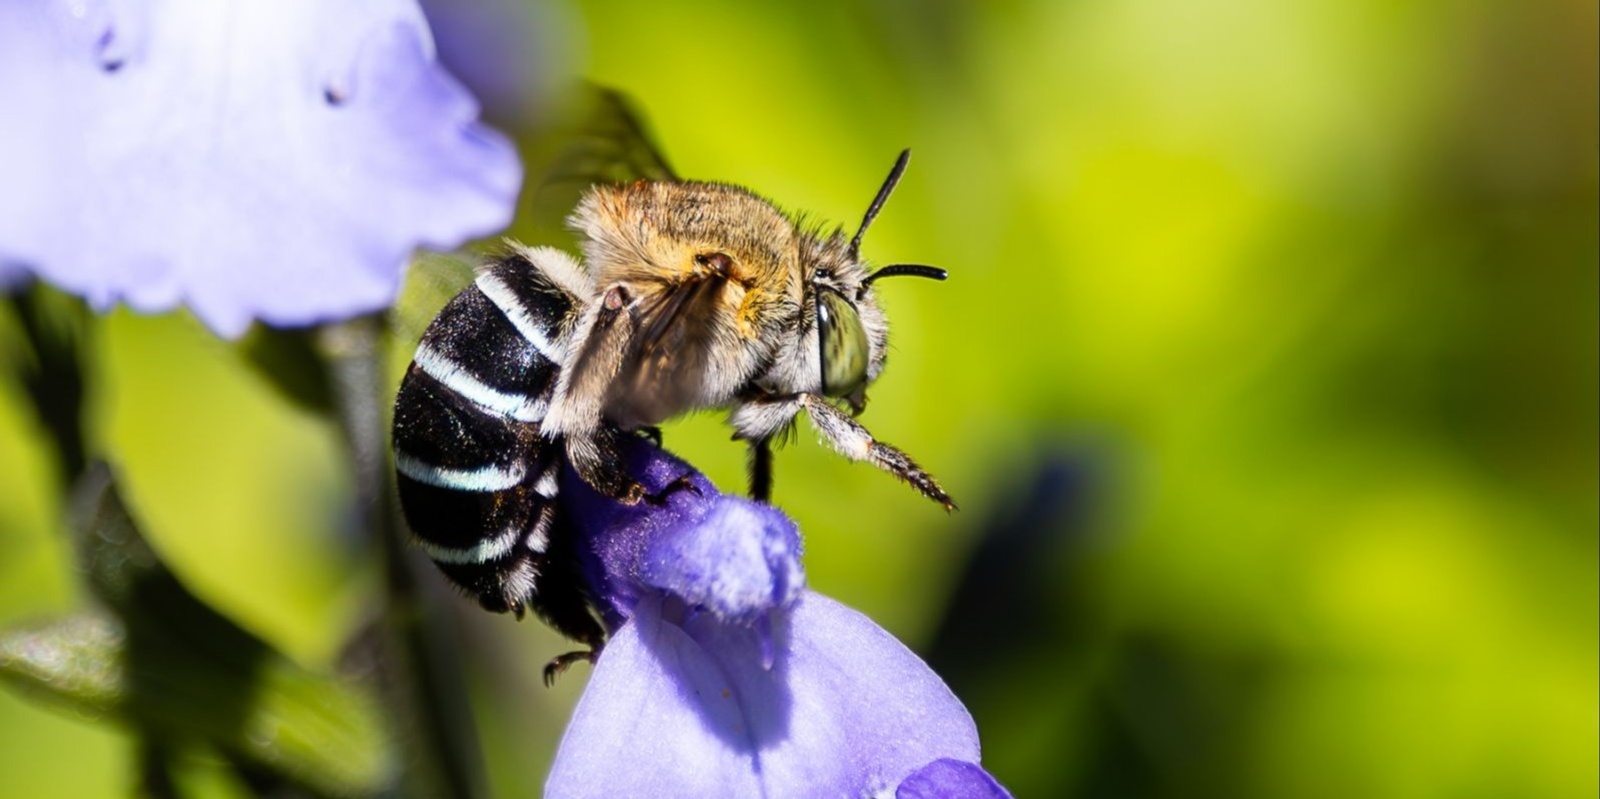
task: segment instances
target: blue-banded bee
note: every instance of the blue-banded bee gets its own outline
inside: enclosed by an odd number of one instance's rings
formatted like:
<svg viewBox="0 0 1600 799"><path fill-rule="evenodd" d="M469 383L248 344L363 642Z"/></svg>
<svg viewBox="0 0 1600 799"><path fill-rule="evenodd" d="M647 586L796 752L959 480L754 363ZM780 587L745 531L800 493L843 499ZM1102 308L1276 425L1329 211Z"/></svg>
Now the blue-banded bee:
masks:
<svg viewBox="0 0 1600 799"><path fill-rule="evenodd" d="M771 441L790 428L802 408L832 449L887 470L951 510L955 505L936 481L899 450L876 440L838 404L859 412L886 359L887 322L873 295L874 281L899 274L944 279L944 270L904 263L870 271L859 255L860 241L907 167L909 151L901 154L853 237L807 229L763 199L742 188L718 183L660 180L594 186L585 193L567 223L579 236L583 262L558 249L513 246L443 308L424 334L400 388L395 407L394 438L400 497L407 524L448 578L495 612L533 610L560 631L598 650L604 635L586 609L556 498L564 464L601 493L627 505L654 498L622 467L618 439L692 410L729 407L736 438L749 443L752 496L765 500L771 491Z"/></svg>

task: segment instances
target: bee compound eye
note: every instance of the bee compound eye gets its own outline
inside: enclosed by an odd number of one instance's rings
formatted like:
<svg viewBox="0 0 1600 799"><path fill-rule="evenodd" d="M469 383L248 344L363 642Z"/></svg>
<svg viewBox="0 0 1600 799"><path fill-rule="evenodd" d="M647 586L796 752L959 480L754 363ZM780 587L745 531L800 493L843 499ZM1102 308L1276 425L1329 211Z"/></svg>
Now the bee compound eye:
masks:
<svg viewBox="0 0 1600 799"><path fill-rule="evenodd" d="M857 392L865 386L869 345L865 330L855 309L847 299L832 290L818 288L817 311L823 394L832 397L847 397Z"/></svg>

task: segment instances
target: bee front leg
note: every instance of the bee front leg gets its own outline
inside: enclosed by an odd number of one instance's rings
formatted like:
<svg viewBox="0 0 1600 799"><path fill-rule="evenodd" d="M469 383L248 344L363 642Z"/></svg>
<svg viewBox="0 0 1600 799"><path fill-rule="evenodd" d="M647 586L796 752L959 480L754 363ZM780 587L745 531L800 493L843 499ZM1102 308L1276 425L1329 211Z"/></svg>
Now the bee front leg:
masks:
<svg viewBox="0 0 1600 799"><path fill-rule="evenodd" d="M622 286L613 286L584 315L573 338L581 344L569 362L563 366L549 408L542 423L542 431L547 437L566 436L573 439L593 436L603 427L602 414L609 391L620 373L636 332L635 320L629 310L628 292Z"/></svg>
<svg viewBox="0 0 1600 799"><path fill-rule="evenodd" d="M956 505L932 477L924 471L907 455L894 447L875 440L865 428L822 398L811 394L800 394L799 400L826 442L839 453L853 460L866 461L898 477L926 496L943 505L947 511L956 509Z"/></svg>

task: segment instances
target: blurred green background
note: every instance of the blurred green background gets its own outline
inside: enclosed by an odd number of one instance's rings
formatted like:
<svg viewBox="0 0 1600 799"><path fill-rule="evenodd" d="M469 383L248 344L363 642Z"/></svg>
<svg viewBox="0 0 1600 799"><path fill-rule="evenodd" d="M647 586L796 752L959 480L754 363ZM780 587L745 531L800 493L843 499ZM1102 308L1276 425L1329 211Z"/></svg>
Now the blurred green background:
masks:
<svg viewBox="0 0 1600 799"><path fill-rule="evenodd" d="M829 454L808 427L779 455L776 499L805 532L810 585L867 613L931 660L977 718L987 767L1020 797L1579 797L1600 793L1600 535L1597 159L1597 14L1594 2L1080 2L656 3L639 1L539 7L529 42L544 77L579 74L630 95L681 175L743 184L793 210L852 228L901 147L915 150L909 174L865 241L869 259L945 266L950 281L882 284L894 349L862 422L936 473L963 508L951 517L881 473ZM148 318L117 311L91 329L90 442L117 466L136 517L188 589L304 666L330 670L371 609L379 577L353 540L351 488L335 424L282 398L228 346L182 315ZM429 588L454 619L494 795L534 796L587 672L580 668L546 692L537 669L566 645L536 624L483 614L436 583ZM0 383L0 627L71 611L85 596L63 536L52 454L21 390ZM117 796L128 792L137 748L128 732L0 691L0 793L10 796ZM713 413L670 425L665 441L731 491L742 487L743 452ZM185 782L196 795L246 795L199 753ZM15 320L0 317L0 357L20 360ZM538 115L522 130L531 173L540 169ZM395 381L412 344L397 343Z"/></svg>

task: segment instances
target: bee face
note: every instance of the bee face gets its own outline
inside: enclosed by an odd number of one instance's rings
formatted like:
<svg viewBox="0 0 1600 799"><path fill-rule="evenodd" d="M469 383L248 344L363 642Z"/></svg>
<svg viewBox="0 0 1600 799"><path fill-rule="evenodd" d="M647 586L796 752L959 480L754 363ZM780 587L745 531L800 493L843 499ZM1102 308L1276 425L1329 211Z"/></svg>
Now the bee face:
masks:
<svg viewBox="0 0 1600 799"><path fill-rule="evenodd" d="M849 401L859 411L865 404L865 389L881 373L887 354L888 324L869 287L867 267L850 253L850 244L838 233L830 236L808 236L801 246L805 292L801 331L789 337L787 357L778 360L770 382L773 393L806 392Z"/></svg>
<svg viewBox="0 0 1600 799"><path fill-rule="evenodd" d="M876 311L876 306L864 302L852 303L840 292L820 287L816 293L816 312L821 363L819 371L821 380L820 393L834 398L848 398L857 409L864 406L864 388L881 370L886 350L884 343L887 334L880 323L874 331L875 336L870 336L861 310Z"/></svg>

